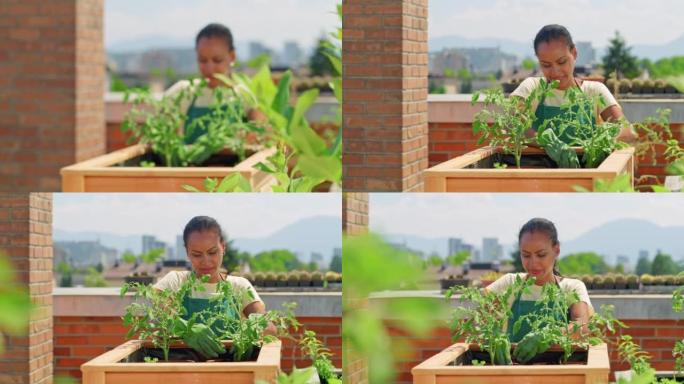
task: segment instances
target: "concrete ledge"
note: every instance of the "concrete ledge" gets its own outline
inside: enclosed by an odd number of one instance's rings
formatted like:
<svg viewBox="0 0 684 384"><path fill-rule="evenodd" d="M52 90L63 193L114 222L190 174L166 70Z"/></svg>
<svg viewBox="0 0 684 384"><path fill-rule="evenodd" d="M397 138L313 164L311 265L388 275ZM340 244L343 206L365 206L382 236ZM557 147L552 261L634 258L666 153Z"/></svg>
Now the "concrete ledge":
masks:
<svg viewBox="0 0 684 384"><path fill-rule="evenodd" d="M598 311L602 305L606 305L611 304L615 306L614 316L619 319L642 320L684 320L684 312L680 313L675 313L672 309L672 295L660 294L641 294L619 295L602 294L596 295L589 294L593 306ZM388 291L373 294L370 298L370 306L374 302L380 303L389 300L395 300L405 298L421 298L437 300L444 302L444 295L437 291ZM450 301L451 306L455 307L459 305L457 294Z"/></svg>
<svg viewBox="0 0 684 384"><path fill-rule="evenodd" d="M123 122L124 116L132 108L132 103L124 103L124 93L120 92L110 92L105 94L105 114L107 123L119 123ZM327 118L330 122L336 117L336 109L338 105L336 98L333 96L319 96L314 104L307 112L306 117L311 122L320 122ZM154 93L155 98L161 98L164 93Z"/></svg>
<svg viewBox="0 0 684 384"><path fill-rule="evenodd" d="M472 94L453 94L449 95L428 95L428 119L429 123L472 123L475 114L483 108L483 103L480 101L475 105L471 105ZM618 101L622 107L626 117L629 121L636 122L642 121L648 117L657 117L656 109L670 108L672 111L670 118L671 123L676 124L684 123L684 99L619 99ZM480 100L485 100L481 95Z"/></svg>
<svg viewBox="0 0 684 384"><path fill-rule="evenodd" d="M125 307L133 301L132 293L123 298L119 296L120 288L53 288L53 316L119 317L123 315ZM268 309L281 309L284 302L297 302L298 306L295 312L297 316L308 317L342 317L342 292L258 292Z"/></svg>

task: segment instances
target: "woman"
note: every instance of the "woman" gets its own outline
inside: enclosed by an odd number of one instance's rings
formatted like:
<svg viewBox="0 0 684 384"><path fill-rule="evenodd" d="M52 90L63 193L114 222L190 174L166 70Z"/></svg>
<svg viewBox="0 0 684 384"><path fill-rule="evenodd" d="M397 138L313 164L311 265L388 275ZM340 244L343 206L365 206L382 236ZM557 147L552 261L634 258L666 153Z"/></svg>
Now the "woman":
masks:
<svg viewBox="0 0 684 384"><path fill-rule="evenodd" d="M541 218L534 218L529 221L519 230L519 247L523 268L527 273L515 274L511 273L504 275L486 288L486 290L499 293L505 291L507 287L513 284L517 275L525 279L535 277L535 282L530 293L514 297L511 303L512 315L509 319L507 331L512 342L517 342L519 346L526 344L539 347L537 349L523 348L516 349L514 353L517 360L524 362L547 349L549 345L543 345L538 342L539 335L531 331L529 324L523 321L519 331L513 334L513 325L520 317L536 310L536 301L540 298L543 284L556 284L564 291L575 291L579 297L579 301L571 305L568 315L570 321L579 325L579 332L586 332L589 319L593 311L586 287L580 280L562 277L555 267L560 251L560 246L556 229L551 221ZM568 324L568 331L578 336L575 330L575 324ZM521 355L518 351L525 351L526 355Z"/></svg>
<svg viewBox="0 0 684 384"><path fill-rule="evenodd" d="M591 97L600 96L605 104L596 106L591 119L587 124L596 124L600 116L603 121L618 121L624 117L621 107L605 85L600 82L582 80L574 76L575 64L578 55L577 50L570 34L566 28L560 25L545 25L537 34L534 40L534 49L546 82L558 81L558 88L552 91L553 97L545 98L533 104L536 118L531 130L526 133L532 138L544 120L557 116L563 113L561 106L564 100L565 91L574 87L579 88L582 92ZM522 98L527 98L540 83L541 77L531 77L524 80L510 96ZM627 141L633 141L636 137L630 126L626 123L616 140ZM559 138L567 143L571 142L572 132L566 131Z"/></svg>
<svg viewBox="0 0 684 384"><path fill-rule="evenodd" d="M243 296L241 314L231 313L229 307L218 307L234 316L247 317L251 314L266 314L265 305L253 287L246 278L221 274L219 270L221 266L225 249L225 240L221 227L213 218L205 216L198 216L191 219L184 228L183 238L188 258L191 264L192 271L171 271L153 286L161 290L167 289L178 290L181 286L193 273L198 277L209 276L208 282L204 284L205 292L194 292L183 299L183 306L187 313L184 318L189 318L192 314L208 308L224 305L208 299L216 292L218 282L222 280L230 283L235 291L246 291L248 295ZM206 358L215 357L225 352L223 346L214 339L214 330L202 324L197 323L183 335L183 339L195 350ZM265 333L275 335L275 327L270 323Z"/></svg>
<svg viewBox="0 0 684 384"><path fill-rule="evenodd" d="M188 104L182 105L182 108L187 110L187 119L183 128L185 133L194 120L210 113L213 100L213 89L226 84L213 75L219 74L230 77L236 58L236 54L232 34L229 28L221 24L213 23L204 27L196 36L195 45L198 67L202 77L207 81L208 88L200 96L196 97ZM166 96L174 95L182 90L199 83L195 81L181 80L172 86L165 92ZM187 144L193 144L204 132L200 129L196 129L184 139ZM265 116L256 109L250 109L247 114L248 120L265 120Z"/></svg>

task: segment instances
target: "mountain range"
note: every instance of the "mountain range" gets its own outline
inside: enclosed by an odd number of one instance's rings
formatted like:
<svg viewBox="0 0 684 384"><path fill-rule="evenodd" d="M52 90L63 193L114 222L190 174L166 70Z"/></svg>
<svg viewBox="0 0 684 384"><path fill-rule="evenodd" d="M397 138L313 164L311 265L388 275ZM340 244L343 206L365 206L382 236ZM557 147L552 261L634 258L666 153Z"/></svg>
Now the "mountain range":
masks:
<svg viewBox="0 0 684 384"><path fill-rule="evenodd" d="M513 54L521 58L530 57L534 57L534 51L532 45L532 39L527 42L522 42L504 38L468 38L457 35L450 35L429 38L429 48L430 52L440 51L444 48L489 47L499 47L502 52ZM632 45L627 42L628 46L632 47L632 53L640 58L647 58L654 61L664 57L679 56L684 55L684 34L676 39L664 44L640 45ZM596 51L596 59L600 61L607 47L607 41L606 46L600 47L593 47Z"/></svg>
<svg viewBox="0 0 684 384"><path fill-rule="evenodd" d="M640 250L648 251L651 258L660 250L673 256L675 260L684 259L684 244L681 239L684 234L684 226L660 226L649 221L637 219L618 219L590 229L574 239L562 240L561 245L561 257L573 253L585 251L591 251L603 255L610 264L614 264L617 256L622 255L627 256L633 264L637 261ZM435 252L444 257L448 250L448 237L431 238L411 235L393 234L381 234L389 242L403 244L409 248L420 251L426 255ZM504 258L508 258L515 245L502 243L504 251ZM482 244L472 244L479 249ZM512 234L506 234L505 238L509 239Z"/></svg>
<svg viewBox="0 0 684 384"><path fill-rule="evenodd" d="M257 238L234 238L234 247L241 251L246 251L253 254L262 251L278 249L287 249L300 255L303 261L308 262L312 252L318 253L322 255L326 263L330 261L334 248L341 248L341 221L340 217L324 216L314 216L297 221L278 230L265 237ZM102 245L117 249L120 253L127 249L140 254L142 246L142 235L128 235L124 236L101 232L73 232L55 228L53 232L53 241L94 241L99 240ZM168 246L175 247L175 243Z"/></svg>

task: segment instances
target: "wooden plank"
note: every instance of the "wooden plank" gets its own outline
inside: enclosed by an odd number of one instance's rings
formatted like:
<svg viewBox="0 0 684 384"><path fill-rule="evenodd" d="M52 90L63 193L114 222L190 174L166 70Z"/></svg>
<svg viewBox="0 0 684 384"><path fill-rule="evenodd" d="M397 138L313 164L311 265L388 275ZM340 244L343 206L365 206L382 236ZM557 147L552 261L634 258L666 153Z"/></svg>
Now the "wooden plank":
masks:
<svg viewBox="0 0 684 384"><path fill-rule="evenodd" d="M553 383L582 384L591 382L602 383L607 382L610 371L607 348L605 344L590 347L587 356L587 364L532 366L517 365L505 366L455 366L449 365L470 347L466 343L457 343L431 357L412 369L414 384L455 383L472 383L474 379L479 383L504 383L509 384L512 380L518 383Z"/></svg>
<svg viewBox="0 0 684 384"><path fill-rule="evenodd" d="M597 169L526 169L508 168L504 169L466 168L501 150L488 147L483 147L459 157L430 168L424 172L426 192L441 192L445 191L456 192L572 192L574 186L581 186L589 190L593 190L594 181L598 179L610 180L622 173L628 173L633 182L634 168L634 148L627 148L613 152ZM523 152L527 154L544 153L540 148L528 148Z"/></svg>
<svg viewBox="0 0 684 384"><path fill-rule="evenodd" d="M62 190L66 192L184 192L183 185L190 185L203 191L205 178L223 179L225 176L239 172L250 182L253 191L270 192L271 186L276 184L277 180L271 175L253 168L253 166L275 153L276 149L272 148L256 152L242 162L233 167L156 167L152 168L138 167L122 167L114 165L144 154L150 149L146 146L138 144L61 169L62 181Z"/></svg>
<svg viewBox="0 0 684 384"><path fill-rule="evenodd" d="M228 373L220 372L204 372L200 373L184 372L171 372L167 373L151 372L135 372L131 373L115 372L109 372L106 378L106 384L183 384L187 383L198 384L222 384L226 383L245 384L252 384L256 381L254 374L250 372L232 372Z"/></svg>

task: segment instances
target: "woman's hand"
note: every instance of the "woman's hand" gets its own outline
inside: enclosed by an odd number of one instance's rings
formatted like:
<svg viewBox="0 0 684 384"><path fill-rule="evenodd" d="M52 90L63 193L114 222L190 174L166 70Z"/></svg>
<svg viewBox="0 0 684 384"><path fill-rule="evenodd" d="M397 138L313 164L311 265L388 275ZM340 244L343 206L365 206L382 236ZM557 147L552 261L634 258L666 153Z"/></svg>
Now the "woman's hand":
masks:
<svg viewBox="0 0 684 384"><path fill-rule="evenodd" d="M243 314L248 318L251 313L257 314L266 314L266 311L264 303L260 301L256 301L244 307ZM263 333L266 336L277 336L277 329L273 323L269 322L266 328Z"/></svg>

